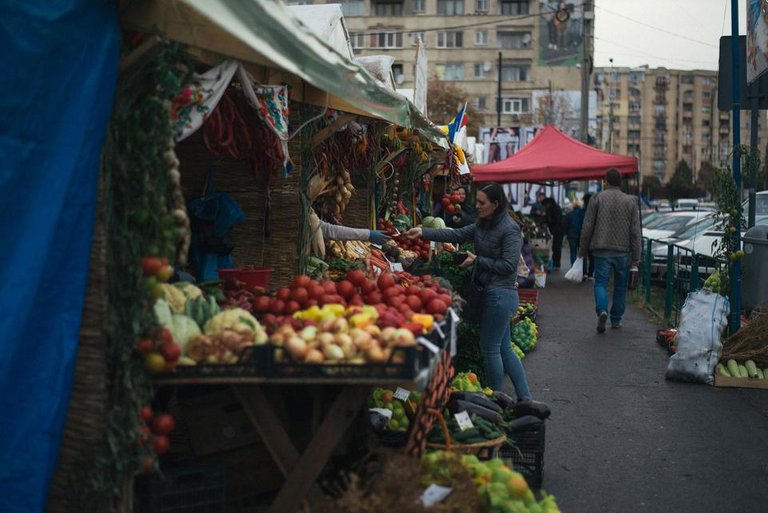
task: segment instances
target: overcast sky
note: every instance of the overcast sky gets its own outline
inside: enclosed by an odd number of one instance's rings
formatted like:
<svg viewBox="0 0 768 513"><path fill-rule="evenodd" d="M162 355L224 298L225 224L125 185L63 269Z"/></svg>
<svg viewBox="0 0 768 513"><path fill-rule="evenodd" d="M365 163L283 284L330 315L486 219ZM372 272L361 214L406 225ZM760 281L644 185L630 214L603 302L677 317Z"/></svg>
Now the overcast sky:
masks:
<svg viewBox="0 0 768 513"><path fill-rule="evenodd" d="M662 66L675 69L703 69L718 70L718 42L721 35L731 35L731 0L595 0L595 66L610 66L609 58L613 58L614 66L636 66L647 64L653 67ZM738 0L740 21L739 34L744 36L746 29L746 0Z"/></svg>

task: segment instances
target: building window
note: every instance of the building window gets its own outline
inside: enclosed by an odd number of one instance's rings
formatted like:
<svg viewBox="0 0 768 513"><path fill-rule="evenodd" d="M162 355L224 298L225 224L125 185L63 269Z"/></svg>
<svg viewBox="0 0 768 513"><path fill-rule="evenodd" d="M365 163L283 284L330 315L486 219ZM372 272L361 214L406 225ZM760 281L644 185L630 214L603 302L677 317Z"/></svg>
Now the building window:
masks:
<svg viewBox="0 0 768 513"><path fill-rule="evenodd" d="M443 64L435 64L435 70L438 80L449 81L464 80L464 65L460 63L447 63Z"/></svg>
<svg viewBox="0 0 768 513"><path fill-rule="evenodd" d="M640 131L638 130L629 130L628 133L628 138L631 139L639 139L640 137Z"/></svg>
<svg viewBox="0 0 768 513"><path fill-rule="evenodd" d="M402 48L402 33L398 32L386 32L384 33L376 33L370 34L370 48L390 49L397 48Z"/></svg>
<svg viewBox="0 0 768 513"><path fill-rule="evenodd" d="M419 37L424 43L426 48L426 40L425 33L423 32L413 32L408 34L408 36L409 42L411 46L415 46L418 45Z"/></svg>
<svg viewBox="0 0 768 513"><path fill-rule="evenodd" d="M437 33L437 48L459 48L463 47L463 32L459 31L441 31Z"/></svg>
<svg viewBox="0 0 768 513"><path fill-rule="evenodd" d="M354 49L362 49L366 48L366 34L350 32L349 34L351 47Z"/></svg>
<svg viewBox="0 0 768 513"><path fill-rule="evenodd" d="M341 6L344 17L364 16L366 15L365 8L365 0L342 0Z"/></svg>
<svg viewBox="0 0 768 513"><path fill-rule="evenodd" d="M456 16L464 14L464 0L438 0L437 11L438 16Z"/></svg>
<svg viewBox="0 0 768 513"><path fill-rule="evenodd" d="M705 119L703 120L702 121L702 125L705 127L709 127L711 126L710 121L711 120Z"/></svg>
<svg viewBox="0 0 768 513"><path fill-rule="evenodd" d="M529 105L531 101L527 98L502 98L502 112L505 114L517 114L528 113L530 109Z"/></svg>
<svg viewBox="0 0 768 513"><path fill-rule="evenodd" d="M374 8L375 16L386 17L396 17L403 16L403 4L400 2L378 2L374 4Z"/></svg>
<svg viewBox="0 0 768 513"><path fill-rule="evenodd" d="M502 0L500 4L501 15L525 15L529 14L529 0Z"/></svg>
<svg viewBox="0 0 768 513"><path fill-rule="evenodd" d="M497 39L499 47L505 49L521 49L530 47L531 37L530 32L513 32L499 31L497 34Z"/></svg>
<svg viewBox="0 0 768 513"><path fill-rule="evenodd" d="M682 75L680 79L681 83L684 84L693 84L694 80L692 75Z"/></svg>
<svg viewBox="0 0 768 513"><path fill-rule="evenodd" d="M473 108L479 110L483 110L487 109L487 97L483 96L481 96L473 99L472 104Z"/></svg>
<svg viewBox="0 0 768 513"><path fill-rule="evenodd" d="M707 133L703 133L705 134L702 134L702 143L707 145L711 143L711 135Z"/></svg>
<svg viewBox="0 0 768 513"><path fill-rule="evenodd" d="M641 93L640 89L634 87L630 87L632 88L629 88L629 96L632 97L641 97L642 93Z"/></svg>
<svg viewBox="0 0 768 513"><path fill-rule="evenodd" d="M487 13L489 10L489 6L490 0L475 0L475 11L478 12L483 13Z"/></svg>
<svg viewBox="0 0 768 513"><path fill-rule="evenodd" d="M609 93L612 100L619 100L621 97L621 88L617 88L613 87L615 88L611 88Z"/></svg>
<svg viewBox="0 0 768 513"><path fill-rule="evenodd" d="M640 116L636 115L632 115L628 117L628 123L631 125L639 125L641 121L641 120Z"/></svg>
<svg viewBox="0 0 768 513"><path fill-rule="evenodd" d="M630 102L629 105L629 111L632 112L640 112L641 108L641 106L640 102Z"/></svg>
<svg viewBox="0 0 768 513"><path fill-rule="evenodd" d="M640 72L630 72L629 75L629 81L632 82L642 82L644 79L644 73Z"/></svg>
<svg viewBox="0 0 768 513"><path fill-rule="evenodd" d="M391 68L394 80L397 85L401 85L405 81L404 70L403 64L393 64Z"/></svg>
<svg viewBox="0 0 768 513"><path fill-rule="evenodd" d="M705 85L711 85L713 82L712 78L706 77L704 79L703 77L702 83Z"/></svg>
<svg viewBox="0 0 768 513"><path fill-rule="evenodd" d="M663 160L655 160L653 163L654 170L657 171L663 171L665 167L665 164Z"/></svg>
<svg viewBox="0 0 768 513"><path fill-rule="evenodd" d="M485 65L482 63L474 63L473 66L473 77L476 79L481 79L485 78L486 73L485 72Z"/></svg>
<svg viewBox="0 0 768 513"><path fill-rule="evenodd" d="M702 105L701 110L702 113L710 113L711 111L711 106L709 105Z"/></svg>
<svg viewBox="0 0 768 513"><path fill-rule="evenodd" d="M416 12L420 13L426 11L426 0L411 0L412 2L412 12Z"/></svg>
<svg viewBox="0 0 768 513"><path fill-rule="evenodd" d="M503 64L502 66L501 75L502 81L525 81L530 80L530 64L521 64Z"/></svg>
<svg viewBox="0 0 768 513"><path fill-rule="evenodd" d="M482 30L480 31L476 31L475 34L474 42L476 46L488 46L488 30Z"/></svg>
<svg viewBox="0 0 768 513"><path fill-rule="evenodd" d="M712 95L712 93L710 90L706 90L702 92L702 98L705 99L711 99Z"/></svg>

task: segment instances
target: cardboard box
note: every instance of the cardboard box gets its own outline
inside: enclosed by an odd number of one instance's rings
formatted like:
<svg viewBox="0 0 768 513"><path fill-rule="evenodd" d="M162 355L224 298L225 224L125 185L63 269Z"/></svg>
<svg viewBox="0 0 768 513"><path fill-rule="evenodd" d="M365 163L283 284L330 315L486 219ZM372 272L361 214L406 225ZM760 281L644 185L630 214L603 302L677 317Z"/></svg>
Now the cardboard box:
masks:
<svg viewBox="0 0 768 513"><path fill-rule="evenodd" d="M726 376L723 376L716 372L715 375L715 382L713 386L723 388L745 388L768 389L768 379L742 378L738 378Z"/></svg>

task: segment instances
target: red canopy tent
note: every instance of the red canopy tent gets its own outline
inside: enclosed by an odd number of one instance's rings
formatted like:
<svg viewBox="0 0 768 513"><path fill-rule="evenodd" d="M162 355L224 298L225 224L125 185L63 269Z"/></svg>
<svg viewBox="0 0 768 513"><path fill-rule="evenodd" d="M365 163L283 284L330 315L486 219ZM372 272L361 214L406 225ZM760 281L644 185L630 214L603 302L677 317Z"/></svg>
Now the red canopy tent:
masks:
<svg viewBox="0 0 768 513"><path fill-rule="evenodd" d="M475 182L499 182L503 183L522 182L543 182L581 180L602 178L608 169L615 168L623 175L633 175L637 173L638 165L636 158L601 151L576 140L564 134L552 125L548 125L543 129L525 146L518 152L507 159L490 164L473 166L471 172Z"/></svg>

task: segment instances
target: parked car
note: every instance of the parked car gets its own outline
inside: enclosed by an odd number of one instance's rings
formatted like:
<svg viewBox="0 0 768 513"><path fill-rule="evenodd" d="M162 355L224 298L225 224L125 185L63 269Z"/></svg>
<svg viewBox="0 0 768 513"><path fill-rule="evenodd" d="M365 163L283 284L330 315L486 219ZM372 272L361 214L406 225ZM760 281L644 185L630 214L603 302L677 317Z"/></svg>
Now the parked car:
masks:
<svg viewBox="0 0 768 513"><path fill-rule="evenodd" d="M673 234L666 238L653 242L651 250L652 259L650 272L651 271L651 279L664 281L666 277L668 250L668 244L679 244L684 241L694 240L700 237L714 226L715 220L712 212L708 212L704 216L694 223L684 226Z"/></svg>
<svg viewBox="0 0 768 513"><path fill-rule="evenodd" d="M682 231L692 224L706 217L711 215L711 212L689 211L679 211L665 214L661 217L659 222L653 222L643 229L643 237L658 240L663 240L673 236L674 232Z"/></svg>

